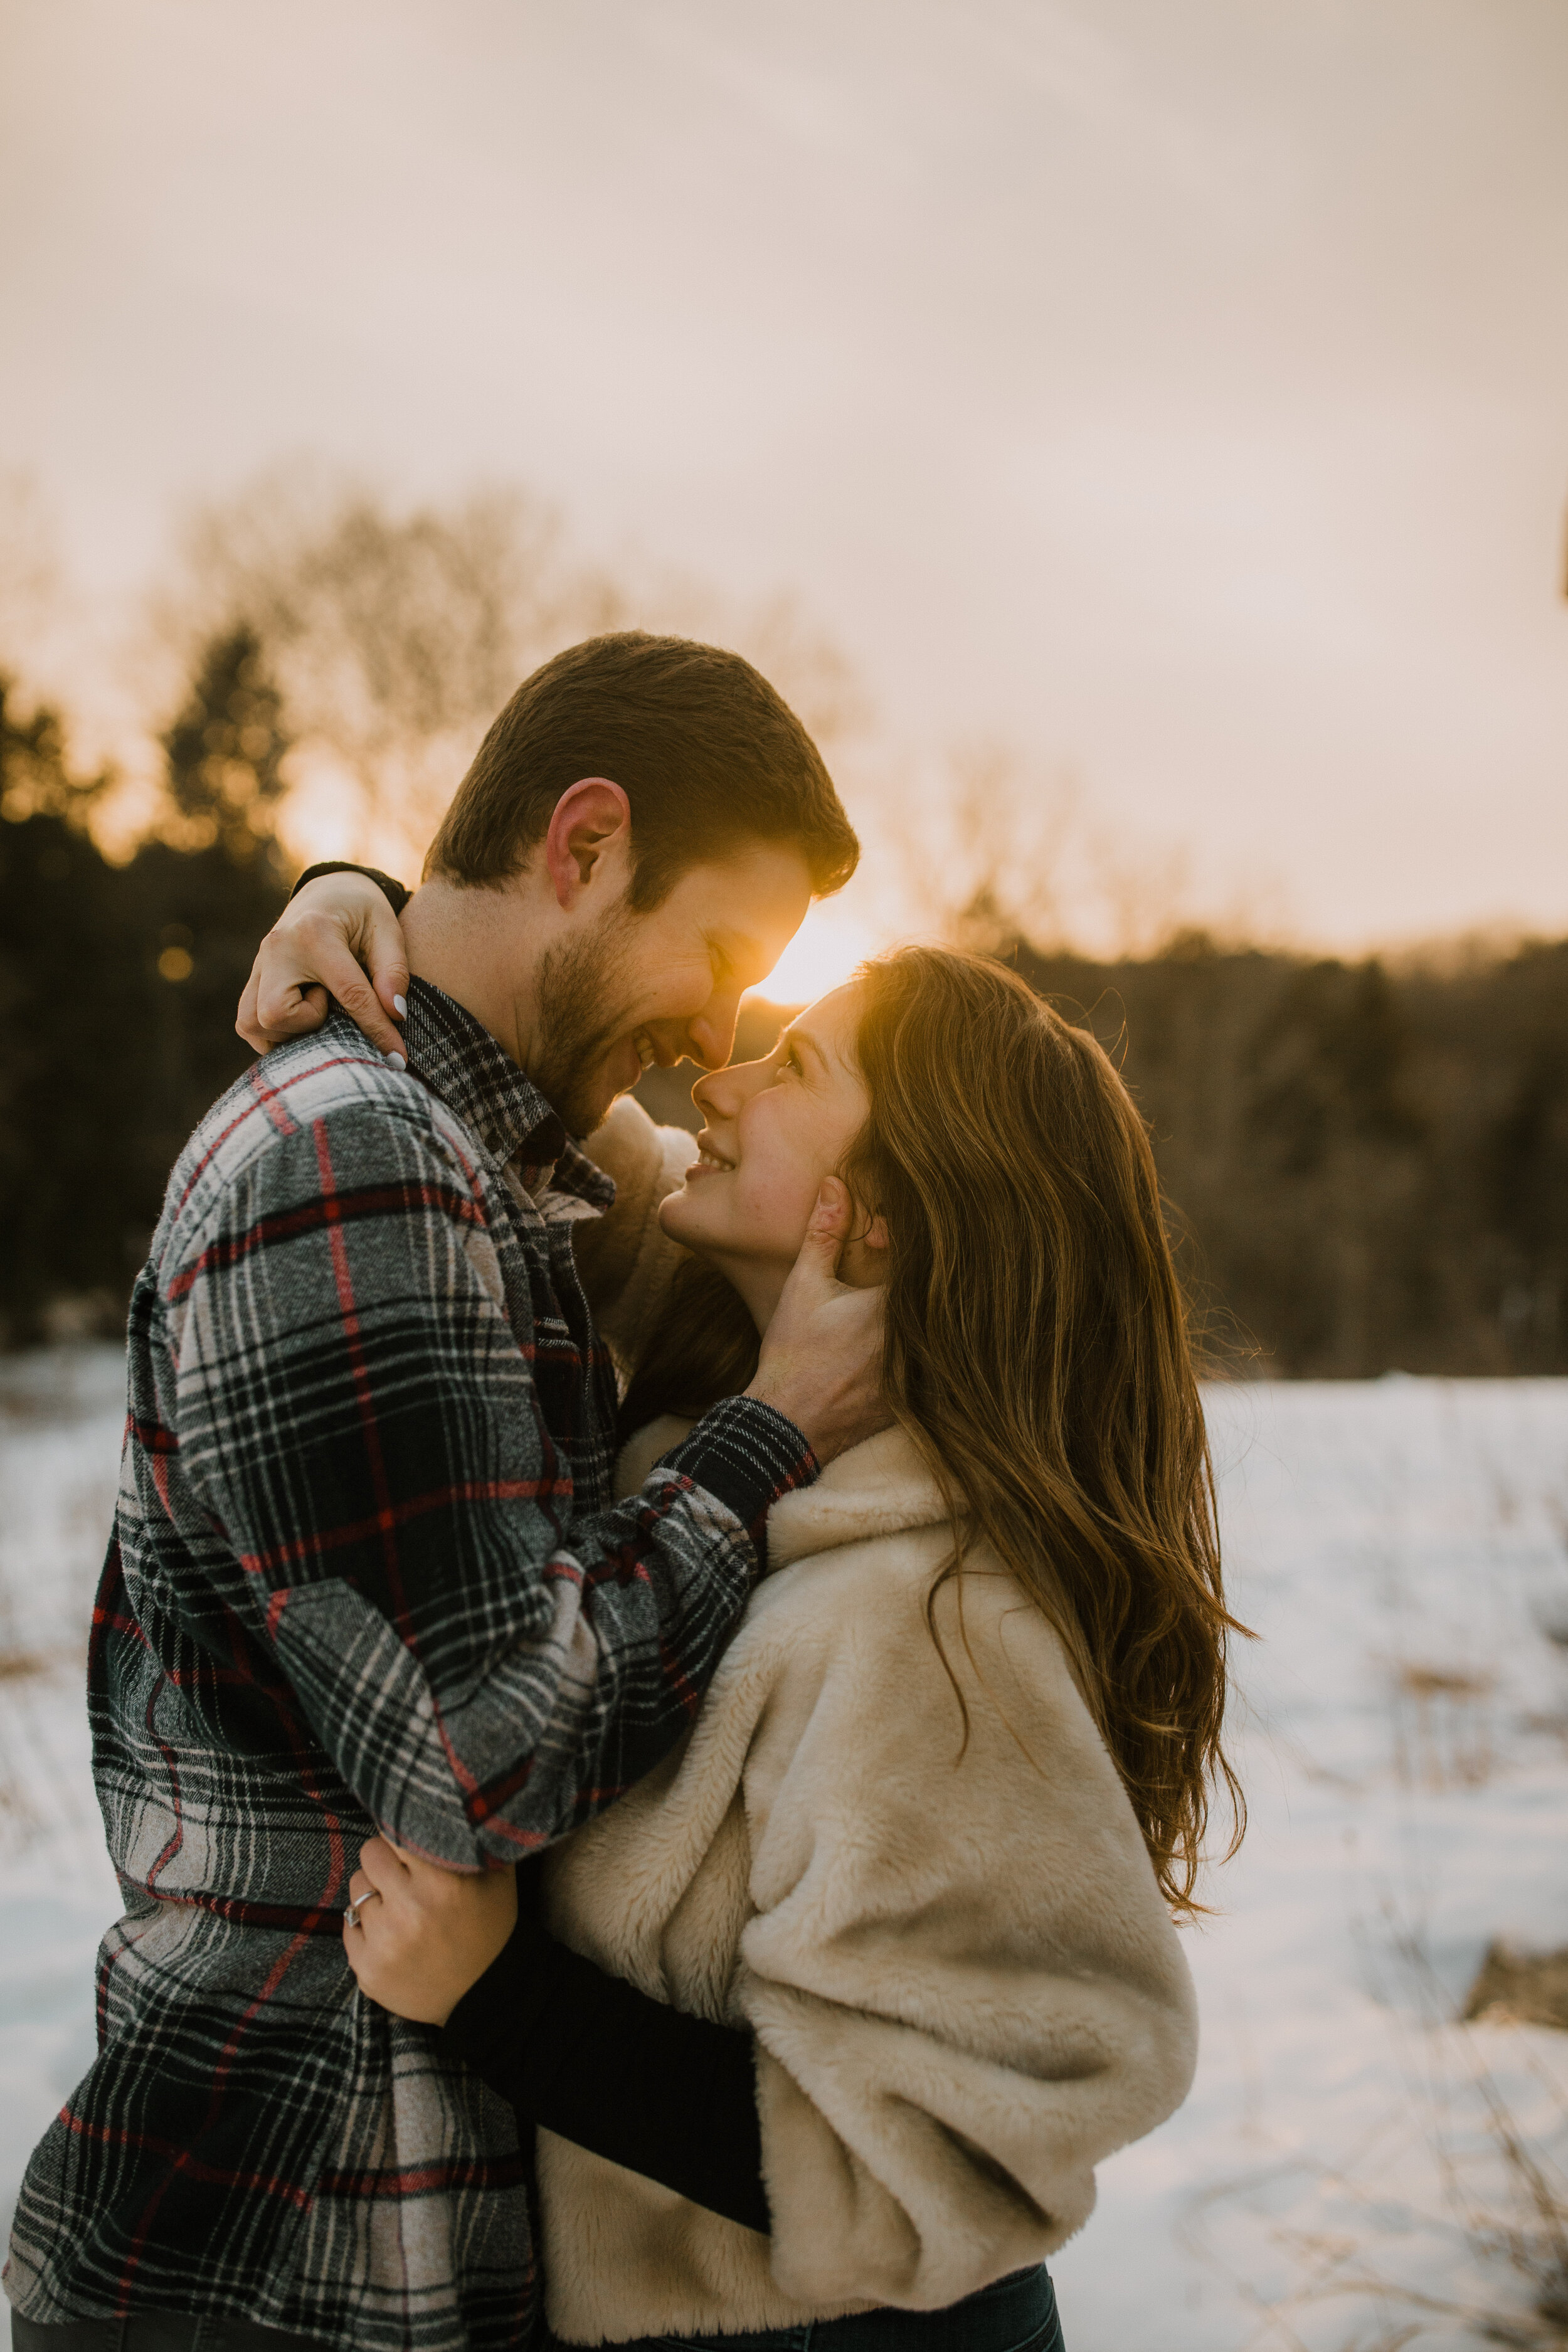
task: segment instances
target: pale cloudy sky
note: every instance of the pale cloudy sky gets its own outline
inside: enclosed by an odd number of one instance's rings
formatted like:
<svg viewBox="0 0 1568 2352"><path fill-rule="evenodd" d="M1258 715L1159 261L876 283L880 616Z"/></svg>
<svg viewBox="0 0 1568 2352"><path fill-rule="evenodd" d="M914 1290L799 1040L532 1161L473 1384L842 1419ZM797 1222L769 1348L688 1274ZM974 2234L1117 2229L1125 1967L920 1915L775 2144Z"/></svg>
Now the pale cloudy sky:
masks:
<svg viewBox="0 0 1568 2352"><path fill-rule="evenodd" d="M958 738L1009 737L1049 774L1072 772L1096 821L1129 843L1186 844L1199 897L1255 889L1303 933L1338 944L1506 919L1568 931L1568 5L1560 0L0 0L0 465L30 467L61 520L71 567L94 590L126 588L157 566L178 498L226 490L279 454L304 449L370 470L399 496L514 477L559 504L585 554L634 549L745 597L792 586L844 645L875 700L885 773Z"/></svg>

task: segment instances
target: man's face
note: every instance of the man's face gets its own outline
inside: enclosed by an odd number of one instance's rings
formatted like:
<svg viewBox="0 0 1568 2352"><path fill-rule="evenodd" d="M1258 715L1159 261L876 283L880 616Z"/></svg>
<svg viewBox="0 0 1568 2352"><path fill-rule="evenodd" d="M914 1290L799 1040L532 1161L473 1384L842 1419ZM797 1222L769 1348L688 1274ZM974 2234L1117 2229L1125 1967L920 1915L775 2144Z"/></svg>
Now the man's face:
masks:
<svg viewBox="0 0 1568 2352"><path fill-rule="evenodd" d="M658 907L643 915L628 911L625 897L545 957L538 978L539 1045L528 1073L573 1134L588 1134L651 1061L668 1067L687 1055L710 1069L723 1066L731 1050L741 994L764 979L803 919L812 897L809 875L802 855L791 846L759 843L687 871Z"/></svg>

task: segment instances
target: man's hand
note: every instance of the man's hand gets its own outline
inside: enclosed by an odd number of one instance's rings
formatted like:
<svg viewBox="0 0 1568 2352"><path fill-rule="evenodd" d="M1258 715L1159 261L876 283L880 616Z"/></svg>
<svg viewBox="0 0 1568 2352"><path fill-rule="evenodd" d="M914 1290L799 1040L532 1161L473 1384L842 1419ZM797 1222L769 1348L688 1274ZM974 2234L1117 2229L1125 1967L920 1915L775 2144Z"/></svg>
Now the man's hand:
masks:
<svg viewBox="0 0 1568 2352"><path fill-rule="evenodd" d="M508 1867L474 1874L451 1872L411 1856L379 1836L364 1843L350 1887L351 1900L359 1906L356 1925L346 1915L342 1938L350 1964L365 1995L403 2019L442 2026L464 1993L483 1975L506 1945L517 1921L516 1870Z"/></svg>
<svg viewBox="0 0 1568 2352"><path fill-rule="evenodd" d="M363 876L338 872L311 881L293 898L261 943L240 1002L236 1025L238 1034L258 1052L315 1030L325 1018L327 995L334 997L379 1052L402 1056L402 1037L396 1023L408 986L408 968L401 927L384 892Z"/></svg>
<svg viewBox="0 0 1568 2352"><path fill-rule="evenodd" d="M770 1404L801 1429L821 1464L889 1424L891 1417L882 1397L883 1312L880 1289L850 1287L837 1279L837 1266L849 1230L850 1195L841 1180L829 1178L822 1187L803 1245L763 1340L756 1374L746 1394Z"/></svg>

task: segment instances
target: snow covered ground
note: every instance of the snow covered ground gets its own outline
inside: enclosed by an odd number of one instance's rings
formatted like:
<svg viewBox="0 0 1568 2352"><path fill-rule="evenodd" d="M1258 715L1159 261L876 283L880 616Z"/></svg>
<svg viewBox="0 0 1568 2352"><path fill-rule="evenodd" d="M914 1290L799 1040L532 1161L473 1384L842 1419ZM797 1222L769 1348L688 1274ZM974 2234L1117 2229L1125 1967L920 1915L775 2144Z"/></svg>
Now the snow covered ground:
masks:
<svg viewBox="0 0 1568 2352"><path fill-rule="evenodd" d="M91 1785L83 1685L87 1627L112 1511L124 1405L124 1365L117 1349L96 1347L0 1359L0 2224L5 2231L29 2150L93 2055L92 1965L98 1938L121 1908Z"/></svg>
<svg viewBox="0 0 1568 2352"><path fill-rule="evenodd" d="M1536 2292L1518 2260L1547 2262L1528 2165L1568 2161L1568 2034L1454 2021L1489 1938L1500 1934L1525 1947L1568 1944L1568 1382L1458 1383L1392 1380L1363 1385L1247 1386L1211 1394L1234 1606L1263 1638L1242 1650L1236 1748L1252 1810L1247 1845L1208 1888L1218 1916L1186 1937L1203 2003L1204 2051L1194 2095L1170 2126L1102 2168L1100 2212L1054 2266L1071 2352L1456 2352L1460 2346L1568 2344L1530 2316ZM86 1349L0 1362L0 1650L37 1663L0 1678L0 2207L7 2214L29 2147L90 2055L92 1948L117 1906L90 1791L79 1682L85 1621L110 1513L121 1417L121 1371L113 1350Z"/></svg>

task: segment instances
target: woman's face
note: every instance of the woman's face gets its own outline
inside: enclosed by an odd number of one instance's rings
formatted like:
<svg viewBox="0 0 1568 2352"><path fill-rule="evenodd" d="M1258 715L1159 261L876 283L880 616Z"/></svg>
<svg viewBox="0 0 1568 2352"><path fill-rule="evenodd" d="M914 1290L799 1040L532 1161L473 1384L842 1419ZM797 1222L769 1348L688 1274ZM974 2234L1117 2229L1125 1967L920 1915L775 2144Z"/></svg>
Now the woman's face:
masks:
<svg viewBox="0 0 1568 2352"><path fill-rule="evenodd" d="M810 1005L781 1035L772 1054L763 1060L709 1074L692 1090L706 1120L698 1139L702 1157L688 1171L684 1185L660 1206L660 1222L669 1236L721 1267L741 1291L760 1324L765 1324L799 1249L824 1181L836 1172L867 1118L868 1104L855 1057L861 991L851 983ZM857 1279L853 1259L858 1244L847 1252L839 1271L848 1281ZM867 1220L857 1207L850 1230L858 1235Z"/></svg>

